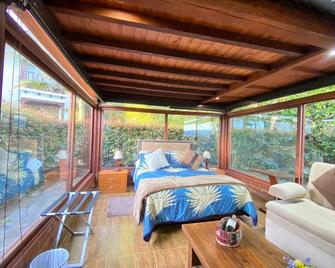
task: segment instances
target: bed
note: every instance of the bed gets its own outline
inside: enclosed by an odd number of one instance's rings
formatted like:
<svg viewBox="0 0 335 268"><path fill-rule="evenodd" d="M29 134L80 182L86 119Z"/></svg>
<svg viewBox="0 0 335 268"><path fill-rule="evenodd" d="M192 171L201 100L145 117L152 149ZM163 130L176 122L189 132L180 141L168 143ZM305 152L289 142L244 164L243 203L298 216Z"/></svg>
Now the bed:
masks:
<svg viewBox="0 0 335 268"><path fill-rule="evenodd" d="M257 226L257 212L253 203L249 192L245 185L240 181L228 176L223 175L219 175L215 172L201 167L195 170L181 164L178 160L178 155L187 150L192 149L192 143L184 141L154 141L142 140L138 142L138 158L135 169L133 173L133 178L135 189L134 215L138 224L143 223L144 231L144 240L149 241L154 230L159 224L171 223L192 222L202 220L210 217L237 214L242 214L251 217L253 224ZM170 166L154 171L150 171L143 160L145 154L161 147Z"/></svg>
<svg viewBox="0 0 335 268"><path fill-rule="evenodd" d="M18 153L10 152L9 153L4 149L0 147L0 204L5 202L18 196L19 192L21 196L26 193L27 193L32 189L44 182L44 173L41 161L34 157L31 152L22 152Z"/></svg>

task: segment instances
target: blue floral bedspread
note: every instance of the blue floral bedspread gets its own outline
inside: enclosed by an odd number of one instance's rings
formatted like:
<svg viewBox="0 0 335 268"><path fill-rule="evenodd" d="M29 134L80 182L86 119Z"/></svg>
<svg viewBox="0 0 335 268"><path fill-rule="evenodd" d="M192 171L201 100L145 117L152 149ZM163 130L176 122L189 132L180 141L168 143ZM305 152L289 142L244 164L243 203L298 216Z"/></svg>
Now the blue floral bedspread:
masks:
<svg viewBox="0 0 335 268"><path fill-rule="evenodd" d="M254 225L257 226L257 213L249 192L245 186L239 185L221 184L223 185L214 185L198 186L165 190L150 194L146 199L144 207L143 221L144 229L144 240L149 241L156 226L163 223L178 222L189 222L212 216L221 215L228 215L241 213L251 217ZM195 170L184 168L177 168L169 167L152 172L142 166L135 169L133 176L136 190L141 181L150 178L155 178L159 179L163 177L170 176L188 177L199 175L216 175L216 173L202 168Z"/></svg>
<svg viewBox="0 0 335 268"><path fill-rule="evenodd" d="M40 161L32 156L30 153L9 153L9 159L7 153L2 149L0 147L0 204L4 203L4 201L17 197L20 192L20 196L28 192L33 188L44 182L44 173L42 165Z"/></svg>

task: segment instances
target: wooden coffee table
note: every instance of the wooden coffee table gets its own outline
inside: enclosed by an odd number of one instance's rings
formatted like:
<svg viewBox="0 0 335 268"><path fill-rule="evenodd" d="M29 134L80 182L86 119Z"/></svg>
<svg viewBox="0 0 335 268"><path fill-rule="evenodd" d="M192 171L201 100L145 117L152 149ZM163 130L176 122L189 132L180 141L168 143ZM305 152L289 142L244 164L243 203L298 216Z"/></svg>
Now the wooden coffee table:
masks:
<svg viewBox="0 0 335 268"><path fill-rule="evenodd" d="M208 267L212 268L217 267L223 268L248 267L263 268L287 267L287 263L283 258L286 254L268 241L260 234L246 224L242 223L242 240L239 246L234 248L224 247L220 245L216 242L215 235L217 221L212 221L210 222L206 222L187 224L182 224L182 229L188 240L189 244L189 248L188 267L200 264L204 267Z"/></svg>

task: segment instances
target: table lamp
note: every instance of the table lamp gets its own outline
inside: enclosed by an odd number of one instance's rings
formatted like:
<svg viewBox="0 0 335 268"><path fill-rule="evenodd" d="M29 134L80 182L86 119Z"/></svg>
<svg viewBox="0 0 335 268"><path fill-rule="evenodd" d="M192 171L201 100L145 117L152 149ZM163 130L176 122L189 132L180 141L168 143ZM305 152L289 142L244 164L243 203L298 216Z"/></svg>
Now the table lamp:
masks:
<svg viewBox="0 0 335 268"><path fill-rule="evenodd" d="M121 169L122 161L123 157L123 153L122 150L118 149L117 149L114 154L114 158L115 162L116 171L120 171Z"/></svg>
<svg viewBox="0 0 335 268"><path fill-rule="evenodd" d="M211 157L210 152L208 151L204 151L203 156L205 159L206 169L209 169L209 160Z"/></svg>
<svg viewBox="0 0 335 268"><path fill-rule="evenodd" d="M59 150L56 156L58 157L58 159L62 160L67 159L67 151L62 149L63 150Z"/></svg>

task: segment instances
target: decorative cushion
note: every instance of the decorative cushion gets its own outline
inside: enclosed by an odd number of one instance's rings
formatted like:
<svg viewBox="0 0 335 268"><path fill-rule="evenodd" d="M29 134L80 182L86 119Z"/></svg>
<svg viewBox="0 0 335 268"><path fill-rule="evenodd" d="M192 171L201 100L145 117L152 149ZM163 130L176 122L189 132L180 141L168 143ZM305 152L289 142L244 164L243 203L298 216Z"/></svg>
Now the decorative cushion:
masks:
<svg viewBox="0 0 335 268"><path fill-rule="evenodd" d="M295 183L291 182L287 182L287 183L276 184L271 186L269 189L269 194L283 200L291 200L293 199L304 198L306 194L306 190L305 189L302 185Z"/></svg>
<svg viewBox="0 0 335 268"><path fill-rule="evenodd" d="M332 206L334 209L335 207L335 168L330 170L329 170L323 174L317 179L312 182L312 183L315 187Z"/></svg>
<svg viewBox="0 0 335 268"><path fill-rule="evenodd" d="M335 169L335 164L331 164L319 162L315 162L312 166L310 172L307 188L308 198L314 202L322 206L330 209L334 209L334 208L329 202L319 191L314 185L313 182L329 171Z"/></svg>
<svg viewBox="0 0 335 268"><path fill-rule="evenodd" d="M162 148L160 148L155 151L151 153L147 154L144 155L144 158L147 165L150 170L151 171L155 171L159 169L164 168L169 166L169 164L162 150Z"/></svg>
<svg viewBox="0 0 335 268"><path fill-rule="evenodd" d="M169 153L165 153L165 157L166 156L169 163L171 167L176 168L187 168L190 167L180 162L181 155L184 153L178 152L167 152Z"/></svg>
<svg viewBox="0 0 335 268"><path fill-rule="evenodd" d="M187 151L181 155L179 161L183 164L193 169L198 169L204 159L203 157L196 152L192 150L189 150Z"/></svg>

